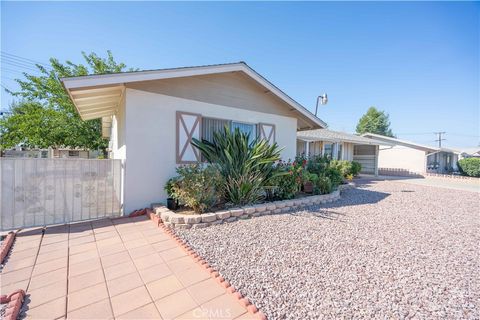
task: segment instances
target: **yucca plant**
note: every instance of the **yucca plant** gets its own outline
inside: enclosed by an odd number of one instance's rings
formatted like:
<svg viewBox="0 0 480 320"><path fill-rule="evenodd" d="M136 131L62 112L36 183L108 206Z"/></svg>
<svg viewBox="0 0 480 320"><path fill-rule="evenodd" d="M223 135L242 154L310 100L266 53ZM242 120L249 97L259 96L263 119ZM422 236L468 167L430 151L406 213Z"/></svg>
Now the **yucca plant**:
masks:
<svg viewBox="0 0 480 320"><path fill-rule="evenodd" d="M280 159L280 153L282 149L275 143L270 146L266 140L256 138L249 142L250 138L249 134L241 132L238 128L232 132L227 126L222 130L218 131L213 134L213 141L211 142L204 140L193 139L192 144L199 149L203 156L209 163L217 165L224 179L224 196L226 201L235 205L243 205L255 203L262 199L264 192L264 187L268 179L275 175L273 164Z"/></svg>

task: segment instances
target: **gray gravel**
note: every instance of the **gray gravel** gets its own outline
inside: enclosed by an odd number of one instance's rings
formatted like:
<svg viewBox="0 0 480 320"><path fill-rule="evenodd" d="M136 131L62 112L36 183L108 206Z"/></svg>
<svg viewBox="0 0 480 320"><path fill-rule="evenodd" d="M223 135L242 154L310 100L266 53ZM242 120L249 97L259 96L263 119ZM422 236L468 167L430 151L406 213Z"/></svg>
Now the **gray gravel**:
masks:
<svg viewBox="0 0 480 320"><path fill-rule="evenodd" d="M480 199L478 193L421 186L389 181L365 182L357 189L345 191L340 201L289 214L268 216L195 230L177 230L178 234L184 238L228 280L255 303L270 319L369 318L480 319Z"/></svg>

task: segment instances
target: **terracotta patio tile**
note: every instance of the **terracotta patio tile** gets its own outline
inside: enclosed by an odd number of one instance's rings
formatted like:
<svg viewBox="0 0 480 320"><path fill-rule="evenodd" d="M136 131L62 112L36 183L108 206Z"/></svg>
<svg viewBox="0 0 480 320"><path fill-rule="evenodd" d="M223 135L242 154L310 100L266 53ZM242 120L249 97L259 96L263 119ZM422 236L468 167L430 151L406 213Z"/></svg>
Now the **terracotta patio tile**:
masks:
<svg viewBox="0 0 480 320"><path fill-rule="evenodd" d="M9 261L11 256L12 259L14 254L15 255L14 259L22 259L30 257L34 257L36 256L38 252L38 248L32 248L25 250L20 251L16 251L14 247L12 247L10 254Z"/></svg>
<svg viewBox="0 0 480 320"><path fill-rule="evenodd" d="M182 272L186 269L191 268L198 265L194 262L194 261L190 256L186 256L177 259L168 261L166 262L167 264L174 273L177 273Z"/></svg>
<svg viewBox="0 0 480 320"><path fill-rule="evenodd" d="M64 249L68 248L68 242L58 242L60 243L56 243L47 245L42 245L40 248L39 254L45 254L45 253L57 250Z"/></svg>
<svg viewBox="0 0 480 320"><path fill-rule="evenodd" d="M159 252L160 256L166 261L168 261L180 258L181 257L188 256L186 252L181 249L177 244L174 248Z"/></svg>
<svg viewBox="0 0 480 320"><path fill-rule="evenodd" d="M73 264L69 263L69 277L76 276L81 274L90 272L102 268L100 261L100 259L96 258L92 258L94 259L87 260L79 263Z"/></svg>
<svg viewBox="0 0 480 320"><path fill-rule="evenodd" d="M175 318L177 320L200 320L209 319L209 318L206 312L199 307L197 307L193 309L188 311L185 313Z"/></svg>
<svg viewBox="0 0 480 320"><path fill-rule="evenodd" d="M103 247L98 247L98 250L101 256L106 256L120 252L125 251L126 251L126 249L123 244L119 243L120 244L115 244Z"/></svg>
<svg viewBox="0 0 480 320"><path fill-rule="evenodd" d="M40 274L49 272L66 267L68 262L67 257L63 257L65 258L54 259L44 263L39 264L35 264L32 276L35 276Z"/></svg>
<svg viewBox="0 0 480 320"><path fill-rule="evenodd" d="M148 290L153 299L156 300L160 299L173 293L183 289L182 283L178 280L176 276L172 275L160 279L150 283L146 284Z"/></svg>
<svg viewBox="0 0 480 320"><path fill-rule="evenodd" d="M76 254L70 255L69 259L69 263L74 264L78 263L92 259L99 258L98 252L95 250L92 250L88 251Z"/></svg>
<svg viewBox="0 0 480 320"><path fill-rule="evenodd" d="M150 296L144 286L140 287L116 296L111 299L113 310L115 316L123 314L152 302Z"/></svg>
<svg viewBox="0 0 480 320"><path fill-rule="evenodd" d="M74 238L70 238L68 242L70 246L83 244L86 243L95 241L93 234L94 233L92 233L85 236Z"/></svg>
<svg viewBox="0 0 480 320"><path fill-rule="evenodd" d="M42 240L42 245L46 245L60 242L67 241L68 241L68 234L59 234L61 235L54 234L56 235L51 235L49 236L45 235Z"/></svg>
<svg viewBox="0 0 480 320"><path fill-rule="evenodd" d="M67 247L60 249L51 251L46 253L40 252L37 258L36 263L38 264L42 263L61 258L67 257L68 255L68 248Z"/></svg>
<svg viewBox="0 0 480 320"><path fill-rule="evenodd" d="M128 252L127 251L123 251L110 255L101 257L103 268L107 268L121 263L130 261L132 260Z"/></svg>
<svg viewBox="0 0 480 320"><path fill-rule="evenodd" d="M139 270L162 264L166 264L165 263L161 257L156 253L151 255L150 255L138 258L137 258L133 260L138 270Z"/></svg>
<svg viewBox="0 0 480 320"><path fill-rule="evenodd" d="M2 272L7 272L16 270L32 266L35 264L35 256L32 256L21 259L16 259L15 255L11 255L7 262L4 266Z"/></svg>
<svg viewBox="0 0 480 320"><path fill-rule="evenodd" d="M192 298L199 304L202 304L208 301L225 293L225 289L218 284L214 279L210 278L205 280L188 287L187 286L187 290Z"/></svg>
<svg viewBox="0 0 480 320"><path fill-rule="evenodd" d="M189 286L206 279L210 278L210 275L206 270L196 265L194 267L184 270L184 271L177 274L178 279L179 279L184 286Z"/></svg>
<svg viewBox="0 0 480 320"><path fill-rule="evenodd" d="M86 222L81 222L73 223L69 224L69 229L70 233L86 231L93 229L90 221L84 221Z"/></svg>
<svg viewBox="0 0 480 320"><path fill-rule="evenodd" d="M170 239L167 240L154 243L152 245L157 252L160 252L168 250L173 248L177 248L178 246L178 244L174 241Z"/></svg>
<svg viewBox="0 0 480 320"><path fill-rule="evenodd" d="M163 319L173 319L183 314L188 311L198 307L197 303L195 302L185 289L170 295L154 302L161 315Z"/></svg>
<svg viewBox="0 0 480 320"><path fill-rule="evenodd" d="M134 259L142 257L147 255L151 255L156 254L156 252L154 248L150 245L145 245L145 246L134 248L129 250L130 256Z"/></svg>
<svg viewBox="0 0 480 320"><path fill-rule="evenodd" d="M139 239L144 239L144 235L138 231L129 233L125 234L122 234L121 237L124 242L128 242Z"/></svg>
<svg viewBox="0 0 480 320"><path fill-rule="evenodd" d="M40 239L29 242L17 242L16 240L13 246L13 249L17 251L30 250L28 249L37 248L37 250L40 245Z"/></svg>
<svg viewBox="0 0 480 320"><path fill-rule="evenodd" d="M30 301L28 305L32 308L61 297L66 296L67 292L67 283L66 279L47 285L43 286L40 288L33 290L28 290L27 294L28 294Z"/></svg>
<svg viewBox="0 0 480 320"><path fill-rule="evenodd" d="M19 281L20 282L16 282L9 284L3 284L0 277L0 284L1 282L0 289L0 295L7 295L17 290L18 289L23 289L25 292L30 281L28 279Z"/></svg>
<svg viewBox="0 0 480 320"><path fill-rule="evenodd" d="M141 319L162 319L154 303L151 303L146 305L126 313L122 315L116 317L116 319L132 319L136 320Z"/></svg>
<svg viewBox="0 0 480 320"><path fill-rule="evenodd" d="M213 319L233 319L247 312L245 308L230 294L224 294L205 303L200 307Z"/></svg>
<svg viewBox="0 0 480 320"><path fill-rule="evenodd" d="M32 277L30 280L29 290L34 290L39 289L50 284L67 279L67 268L65 267L52 272L46 273L36 276Z"/></svg>
<svg viewBox="0 0 480 320"><path fill-rule="evenodd" d="M96 251L97 249L96 250L97 247L95 242L91 242L87 243L78 245L71 245L69 249L69 253L70 255L74 255L80 253L82 253L88 251L92 251L90 250Z"/></svg>
<svg viewBox="0 0 480 320"><path fill-rule="evenodd" d="M126 275L135 271L136 271L135 265L134 265L132 261L128 261L123 263L112 266L104 269L105 276L107 281Z"/></svg>
<svg viewBox="0 0 480 320"><path fill-rule="evenodd" d="M240 316L234 319L237 320L258 320L258 317L248 312L245 313Z"/></svg>
<svg viewBox="0 0 480 320"><path fill-rule="evenodd" d="M67 224L64 224L60 225L56 225L47 227L44 232L45 235L56 234L60 234L67 233L68 235L69 229L69 225Z"/></svg>
<svg viewBox="0 0 480 320"><path fill-rule="evenodd" d="M154 230L158 233L157 234L151 235L147 235L145 236L148 242L152 244L157 243L163 241L170 240L170 237L163 233L163 231L158 230Z"/></svg>
<svg viewBox="0 0 480 320"><path fill-rule="evenodd" d="M108 291L110 296L112 297L130 290L145 285L140 276L136 271L131 273L123 276L112 280L107 282Z"/></svg>
<svg viewBox="0 0 480 320"><path fill-rule="evenodd" d="M6 273L1 273L0 278L2 286L11 284L19 282L23 280L29 279L31 275L33 267L26 267L28 268L24 268L16 270Z"/></svg>
<svg viewBox="0 0 480 320"><path fill-rule="evenodd" d="M112 235L112 236L101 240L97 240L96 243L99 248L107 247L113 245L122 243L122 239L117 235Z"/></svg>
<svg viewBox="0 0 480 320"><path fill-rule="evenodd" d="M144 238L138 238L134 240L131 240L124 242L124 244L127 249L131 249L143 246L148 244L147 240Z"/></svg>
<svg viewBox="0 0 480 320"><path fill-rule="evenodd" d="M91 304L73 311L68 310L67 318L70 319L111 319L113 316L109 299L104 299L104 300Z"/></svg>
<svg viewBox="0 0 480 320"><path fill-rule="evenodd" d="M96 285L77 291L68 295L68 310L69 312L91 304L104 299L108 298L108 294L105 282Z"/></svg>
<svg viewBox="0 0 480 320"><path fill-rule="evenodd" d="M101 283L105 281L103 270L97 268L97 270L71 277L69 277L68 286L68 292L70 293Z"/></svg>
<svg viewBox="0 0 480 320"><path fill-rule="evenodd" d="M144 282L145 283L149 283L158 280L167 276L172 275L172 272L165 263L148 268L139 270L139 272Z"/></svg>
<svg viewBox="0 0 480 320"><path fill-rule="evenodd" d="M112 230L100 233L95 233L95 238L97 242L103 240L108 239L112 237L117 237L119 236L115 229L112 227L113 228Z"/></svg>
<svg viewBox="0 0 480 320"><path fill-rule="evenodd" d="M65 316L66 304L66 296L64 296L33 308L27 304L26 319L57 319Z"/></svg>

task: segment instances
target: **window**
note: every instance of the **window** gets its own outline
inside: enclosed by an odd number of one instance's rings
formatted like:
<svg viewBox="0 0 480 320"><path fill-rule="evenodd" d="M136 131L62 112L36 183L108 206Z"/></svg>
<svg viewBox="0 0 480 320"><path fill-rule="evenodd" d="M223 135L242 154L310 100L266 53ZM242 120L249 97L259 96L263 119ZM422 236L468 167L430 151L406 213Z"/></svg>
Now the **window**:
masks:
<svg viewBox="0 0 480 320"><path fill-rule="evenodd" d="M244 133L249 134L249 142L252 142L256 137L256 125L252 124L237 122L232 122L231 125L231 130L233 131L238 128L240 132Z"/></svg>
<svg viewBox="0 0 480 320"><path fill-rule="evenodd" d="M342 151L343 145L340 143L337 144L338 147L337 150L338 148L337 153L337 158L338 160L342 160Z"/></svg>
<svg viewBox="0 0 480 320"><path fill-rule="evenodd" d="M222 130L226 126L230 126L230 121L222 119L208 118L202 118L202 129L201 138L210 142L213 142L213 133L217 131Z"/></svg>
<svg viewBox="0 0 480 320"><path fill-rule="evenodd" d="M75 150L69 150L68 152L68 156L71 157L79 157L79 151Z"/></svg>
<svg viewBox="0 0 480 320"><path fill-rule="evenodd" d="M327 143L325 144L324 145L324 154L322 155L326 156L325 155L330 157L331 159L333 155L333 144L329 144Z"/></svg>

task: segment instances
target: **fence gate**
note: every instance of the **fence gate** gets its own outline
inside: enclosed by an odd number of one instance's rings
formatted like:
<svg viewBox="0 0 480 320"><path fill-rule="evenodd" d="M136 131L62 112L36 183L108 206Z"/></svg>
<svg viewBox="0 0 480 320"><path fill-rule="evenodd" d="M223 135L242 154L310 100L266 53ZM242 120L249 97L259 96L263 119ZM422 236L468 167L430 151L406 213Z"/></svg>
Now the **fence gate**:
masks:
<svg viewBox="0 0 480 320"><path fill-rule="evenodd" d="M39 159L17 158L0 158L0 226L2 230L57 224L107 217L120 216L121 210L122 164L121 160L73 159Z"/></svg>

